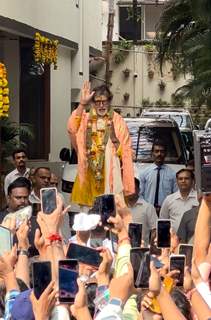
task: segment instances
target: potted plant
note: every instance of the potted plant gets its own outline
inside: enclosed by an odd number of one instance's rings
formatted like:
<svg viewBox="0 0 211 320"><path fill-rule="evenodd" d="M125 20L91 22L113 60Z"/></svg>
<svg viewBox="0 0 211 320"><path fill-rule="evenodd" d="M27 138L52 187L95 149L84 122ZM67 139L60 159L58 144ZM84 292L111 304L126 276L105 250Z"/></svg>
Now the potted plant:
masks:
<svg viewBox="0 0 211 320"><path fill-rule="evenodd" d="M130 95L128 92L125 92L123 96L124 100L127 101L129 99Z"/></svg>
<svg viewBox="0 0 211 320"><path fill-rule="evenodd" d="M122 71L123 73L126 78L129 77L130 73L130 69L126 68Z"/></svg>
<svg viewBox="0 0 211 320"><path fill-rule="evenodd" d="M166 83L162 80L160 80L160 82L158 84L160 88L161 91L164 91L166 86Z"/></svg>

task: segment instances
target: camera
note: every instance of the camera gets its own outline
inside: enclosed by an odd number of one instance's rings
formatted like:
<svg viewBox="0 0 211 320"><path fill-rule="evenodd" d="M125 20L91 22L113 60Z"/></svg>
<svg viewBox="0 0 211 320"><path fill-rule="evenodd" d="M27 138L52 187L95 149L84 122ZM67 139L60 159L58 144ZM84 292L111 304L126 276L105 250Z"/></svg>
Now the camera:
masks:
<svg viewBox="0 0 211 320"><path fill-rule="evenodd" d="M207 132L204 130L195 130L194 132L193 130L194 138L194 154L195 164L196 184L197 190L205 194L210 194L211 192L211 132Z"/></svg>

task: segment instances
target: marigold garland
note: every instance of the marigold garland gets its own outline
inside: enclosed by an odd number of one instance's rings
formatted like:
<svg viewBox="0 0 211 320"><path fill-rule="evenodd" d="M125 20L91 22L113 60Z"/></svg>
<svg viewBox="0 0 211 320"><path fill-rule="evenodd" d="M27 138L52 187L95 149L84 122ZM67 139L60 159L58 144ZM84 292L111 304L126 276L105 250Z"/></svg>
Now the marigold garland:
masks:
<svg viewBox="0 0 211 320"><path fill-rule="evenodd" d="M54 68L56 71L57 67L57 56L58 40L51 40L45 37L40 35L40 33L35 33L35 38L33 51L34 53L34 59L36 63L40 63L47 64L47 65L54 64Z"/></svg>
<svg viewBox="0 0 211 320"><path fill-rule="evenodd" d="M105 122L105 126L97 126L98 117L94 108L92 108L89 113L89 117L87 126L86 141L86 149L87 153L88 165L91 170L94 174L96 179L97 184L101 182L103 178L103 171L105 155L105 150L110 134L110 128L112 123L113 111L114 110L110 109L104 118Z"/></svg>
<svg viewBox="0 0 211 320"><path fill-rule="evenodd" d="M5 65L2 63L0 63L0 118L4 117L8 117L9 113L9 92L7 76L7 71Z"/></svg>

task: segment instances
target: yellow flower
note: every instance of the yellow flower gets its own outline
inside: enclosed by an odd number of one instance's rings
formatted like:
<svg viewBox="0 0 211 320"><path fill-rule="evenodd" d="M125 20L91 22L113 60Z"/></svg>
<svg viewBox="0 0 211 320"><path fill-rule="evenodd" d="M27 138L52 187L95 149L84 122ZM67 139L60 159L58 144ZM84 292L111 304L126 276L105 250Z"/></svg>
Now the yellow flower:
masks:
<svg viewBox="0 0 211 320"><path fill-rule="evenodd" d="M9 88L5 88L3 89L3 93L4 95L9 95ZM1 91L0 91L1 94ZM1 89L0 89L1 90Z"/></svg>
<svg viewBox="0 0 211 320"><path fill-rule="evenodd" d="M5 104L9 104L9 98L10 97L6 96L4 97L3 98L3 103Z"/></svg>
<svg viewBox="0 0 211 320"><path fill-rule="evenodd" d="M3 110L4 112L8 112L9 108L9 106L10 105L7 104L3 105Z"/></svg>
<svg viewBox="0 0 211 320"><path fill-rule="evenodd" d="M5 88L8 84L7 78L6 80L5 78L2 80L3 84L2 82L2 87Z"/></svg>

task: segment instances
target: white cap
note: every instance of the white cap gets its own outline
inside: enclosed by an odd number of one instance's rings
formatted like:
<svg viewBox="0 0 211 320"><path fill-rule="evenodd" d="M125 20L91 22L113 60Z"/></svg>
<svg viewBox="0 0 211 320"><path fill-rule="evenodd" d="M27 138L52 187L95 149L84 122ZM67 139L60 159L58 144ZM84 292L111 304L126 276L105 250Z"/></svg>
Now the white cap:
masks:
<svg viewBox="0 0 211 320"><path fill-rule="evenodd" d="M75 215L74 219L74 223L72 228L73 228L74 231L86 231L93 230L96 228L100 221L100 215L94 214L89 214L81 212L81 213Z"/></svg>

